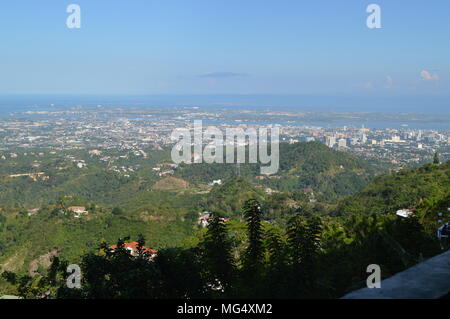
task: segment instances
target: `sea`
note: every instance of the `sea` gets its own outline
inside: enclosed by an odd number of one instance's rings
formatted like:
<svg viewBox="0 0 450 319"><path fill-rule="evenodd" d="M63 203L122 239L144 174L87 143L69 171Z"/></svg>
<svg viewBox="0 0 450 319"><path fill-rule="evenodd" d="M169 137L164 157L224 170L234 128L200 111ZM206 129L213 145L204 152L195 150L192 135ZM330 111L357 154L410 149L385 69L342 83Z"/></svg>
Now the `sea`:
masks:
<svg viewBox="0 0 450 319"><path fill-rule="evenodd" d="M341 96L284 95L283 95L0 95L0 118L23 117L44 117L49 115L36 113L48 111L62 110L68 107L83 106L91 107L104 106L127 108L184 107L219 108L284 111L337 112L416 114L424 114L424 120L404 121L400 120L354 121L339 122L339 121L321 122L313 121L276 123L281 125L302 126L337 127L351 126L356 127L364 126L373 129L384 129L388 128L401 129L419 129L450 130L450 98L442 97L413 97L414 103L409 99L401 99L397 97L391 99L383 98L373 98L369 99ZM245 122L249 124L264 124L255 122L256 123ZM443 116L430 116L434 114Z"/></svg>

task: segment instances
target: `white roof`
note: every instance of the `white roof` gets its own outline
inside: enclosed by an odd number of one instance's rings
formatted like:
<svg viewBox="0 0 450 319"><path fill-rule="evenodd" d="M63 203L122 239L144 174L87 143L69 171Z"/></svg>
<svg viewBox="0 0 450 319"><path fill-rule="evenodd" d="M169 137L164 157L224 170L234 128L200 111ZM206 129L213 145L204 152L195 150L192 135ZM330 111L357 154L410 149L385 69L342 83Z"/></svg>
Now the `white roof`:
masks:
<svg viewBox="0 0 450 319"><path fill-rule="evenodd" d="M413 212L409 209L401 209L403 210L398 210L396 213L396 215L406 218L410 216L412 213Z"/></svg>

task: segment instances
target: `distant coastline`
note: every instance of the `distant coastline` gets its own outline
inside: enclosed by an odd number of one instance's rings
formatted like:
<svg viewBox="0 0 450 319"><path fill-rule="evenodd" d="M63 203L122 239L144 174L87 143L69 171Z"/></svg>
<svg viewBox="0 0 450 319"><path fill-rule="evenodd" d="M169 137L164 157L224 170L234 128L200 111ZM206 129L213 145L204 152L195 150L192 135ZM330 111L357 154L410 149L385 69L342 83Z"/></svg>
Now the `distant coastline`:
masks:
<svg viewBox="0 0 450 319"><path fill-rule="evenodd" d="M152 95L94 95L54 94L50 95L24 94L0 94L0 110L16 107L47 107L51 105L66 106L95 106L100 105L116 107L137 107L168 106L189 107L198 106L215 108L219 107L237 109L245 108L250 109L297 110L310 111L364 112L397 112L437 114L450 114L450 96L428 96L424 95L412 96L392 96L362 95L358 96L348 95L293 95L271 94L250 94L246 95L234 94L184 95L162 95L158 94Z"/></svg>
<svg viewBox="0 0 450 319"><path fill-rule="evenodd" d="M403 129L450 130L450 107L435 113L431 111L436 108L430 107L423 110L419 108L408 111L384 111L372 108L351 110L351 107L340 107L328 109L321 105L315 107L285 106L296 101L302 96L282 95L160 95L147 96L110 95L106 96L96 95L0 95L0 118L75 118L94 115L98 117L112 118L119 117L135 119L153 114L152 118L158 120L158 113L169 113L192 108L192 112L201 114L201 110L214 111L215 109L220 113L229 117L214 120L204 119L206 123L216 124L220 123L265 124L276 124L291 126L341 127L348 126L359 127L363 126L373 129ZM277 99L280 106L267 106L269 102L275 105ZM258 99L268 103L257 104ZM311 96L305 96L304 99L311 99ZM241 113L247 116L235 116ZM331 97L322 97L326 99Z"/></svg>

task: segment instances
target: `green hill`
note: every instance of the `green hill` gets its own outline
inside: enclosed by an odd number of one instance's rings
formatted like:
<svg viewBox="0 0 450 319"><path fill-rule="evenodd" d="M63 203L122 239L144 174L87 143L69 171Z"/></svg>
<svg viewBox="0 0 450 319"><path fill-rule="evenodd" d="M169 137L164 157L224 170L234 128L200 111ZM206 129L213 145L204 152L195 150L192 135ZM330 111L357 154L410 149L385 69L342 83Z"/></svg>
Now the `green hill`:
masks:
<svg viewBox="0 0 450 319"><path fill-rule="evenodd" d="M317 142L312 142L308 143L300 143L291 145L285 144L280 145L280 179L270 179L267 185L278 190L291 191L301 190L305 188L312 188L319 199L327 201L334 200L341 196L353 194L359 191L371 179L378 174L387 171L378 163L371 163L365 160L350 154L333 150L322 144Z"/></svg>
<svg viewBox="0 0 450 319"><path fill-rule="evenodd" d="M204 209L226 217L231 217L240 218L242 214L241 209L243 203L251 198L255 198L261 200L264 198L265 194L245 179L241 177L234 177L227 181L222 185L218 186L214 186L211 190L205 197L201 204Z"/></svg>
<svg viewBox="0 0 450 319"><path fill-rule="evenodd" d="M450 189L450 161L441 165L433 164L429 164L418 168L404 169L396 173L385 175L378 177L371 182L360 192L356 195L350 197L342 202L338 210L340 214L363 213L392 213L399 209L410 208L419 208L424 204L431 205L436 202L441 201L448 197Z"/></svg>
<svg viewBox="0 0 450 319"><path fill-rule="evenodd" d="M292 192L312 187L318 198L328 201L347 195L357 193L372 177L387 171L380 163L373 163L353 155L331 149L323 144L315 142L290 144L280 143L280 169L277 174L261 180L256 178L260 173L259 164L240 164L240 175L263 186L272 188L276 190ZM192 183L208 183L218 179L226 180L236 175L237 169L236 164L197 164L181 166L176 174Z"/></svg>

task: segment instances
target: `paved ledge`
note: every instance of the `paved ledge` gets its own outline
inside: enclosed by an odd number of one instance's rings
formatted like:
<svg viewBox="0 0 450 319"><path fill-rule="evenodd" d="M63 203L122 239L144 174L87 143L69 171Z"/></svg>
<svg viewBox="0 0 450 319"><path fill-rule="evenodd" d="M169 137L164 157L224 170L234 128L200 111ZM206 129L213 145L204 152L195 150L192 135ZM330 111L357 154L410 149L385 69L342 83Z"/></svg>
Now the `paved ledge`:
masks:
<svg viewBox="0 0 450 319"><path fill-rule="evenodd" d="M444 253L431 258L391 277L386 279L381 282L381 288L377 289L364 288L350 293L341 298L346 299L436 299L443 298L450 293L450 250Z"/></svg>
<svg viewBox="0 0 450 319"><path fill-rule="evenodd" d="M2 295L4 296L0 296L0 299L23 299L17 296L7 295Z"/></svg>

